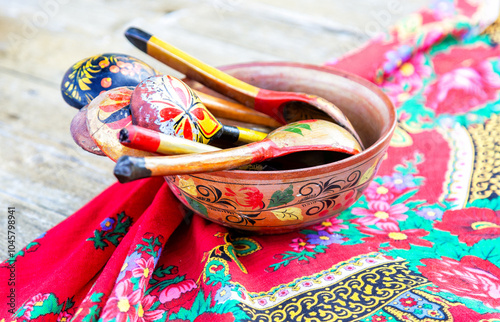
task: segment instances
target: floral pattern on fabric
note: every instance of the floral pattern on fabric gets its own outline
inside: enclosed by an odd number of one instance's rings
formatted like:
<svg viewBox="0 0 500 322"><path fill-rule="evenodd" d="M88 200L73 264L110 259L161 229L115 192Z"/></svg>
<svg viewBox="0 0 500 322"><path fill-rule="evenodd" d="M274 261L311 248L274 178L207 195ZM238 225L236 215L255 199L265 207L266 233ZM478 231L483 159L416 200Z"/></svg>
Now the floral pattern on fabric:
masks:
<svg viewBox="0 0 500 322"><path fill-rule="evenodd" d="M379 85L397 107L398 125L390 147L374 179L356 202L346 211L299 231L277 235L255 235L229 230L203 219L204 205L190 197L187 201L198 207L200 216L187 213L161 177L123 185L113 185L88 205L38 239L0 266L0 279L7 282L14 268L19 277L14 291L0 288L0 297L17 296L12 306L0 303L0 321L260 321L500 321L500 153L499 149L500 50L487 34L478 34L492 19L481 14L494 12L490 1L440 0L394 27L386 37L376 38L364 48L330 64L358 74ZM258 211L294 200L293 186L277 191L270 200L263 200L261 191L250 186L213 192L219 202L230 202ZM199 193L192 180L185 179L174 194L195 196ZM271 213L283 219L300 216L291 206L285 214ZM355 180L368 180L376 170L372 169Z"/></svg>

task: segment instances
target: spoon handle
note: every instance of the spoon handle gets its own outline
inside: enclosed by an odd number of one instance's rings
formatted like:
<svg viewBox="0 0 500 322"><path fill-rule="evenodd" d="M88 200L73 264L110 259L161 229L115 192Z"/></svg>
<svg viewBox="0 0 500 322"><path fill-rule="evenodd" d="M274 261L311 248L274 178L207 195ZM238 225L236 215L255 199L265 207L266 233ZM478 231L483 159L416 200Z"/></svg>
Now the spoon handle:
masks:
<svg viewBox="0 0 500 322"><path fill-rule="evenodd" d="M258 95L260 88L253 86L225 73L194 58L175 47L148 33L137 28L131 27L125 33L126 38L135 46L142 51L180 72L188 77L205 85L250 107L254 106L256 96Z"/></svg>
<svg viewBox="0 0 500 322"><path fill-rule="evenodd" d="M143 178L155 176L165 176L225 170L234 168L259 161L254 155L256 151L266 143L261 141L234 148L213 152L191 154L171 156L136 157L130 156L122 156L117 161L114 170L114 174L120 183L124 183Z"/></svg>
<svg viewBox="0 0 500 322"><path fill-rule="evenodd" d="M158 153L166 155L192 153L199 153L217 151L221 150L220 148L181 138L164 134L163 133L135 125L131 124L119 131L119 140L121 144L130 148L136 149L149 152Z"/></svg>
<svg viewBox="0 0 500 322"><path fill-rule="evenodd" d="M247 107L243 105L209 95L199 91L195 91L196 93L203 103L216 118L223 118L243 122L275 128L280 127L282 124L269 116L263 113Z"/></svg>

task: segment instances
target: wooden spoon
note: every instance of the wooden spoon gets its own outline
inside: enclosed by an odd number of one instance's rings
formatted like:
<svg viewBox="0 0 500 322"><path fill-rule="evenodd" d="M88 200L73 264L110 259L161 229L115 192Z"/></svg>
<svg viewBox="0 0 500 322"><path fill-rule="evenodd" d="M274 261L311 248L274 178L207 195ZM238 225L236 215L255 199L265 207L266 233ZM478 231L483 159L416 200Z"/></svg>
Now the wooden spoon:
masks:
<svg viewBox="0 0 500 322"><path fill-rule="evenodd" d="M304 118L321 118L333 121L346 129L362 144L360 139L352 125L340 109L330 102L320 97L303 93L274 91L259 88L237 79L188 55L177 48L144 31L137 28L130 28L124 33L128 40L139 49L174 69L216 91L234 99L245 105L270 116L281 123L289 123Z"/></svg>
<svg viewBox="0 0 500 322"><path fill-rule="evenodd" d="M137 85L132 94L130 106L133 124L171 135L206 144L217 142L233 143L237 142L248 143L263 140L268 134L236 126L223 125L209 112L192 89L179 79L168 75L162 76L151 76Z"/></svg>
<svg viewBox="0 0 500 322"><path fill-rule="evenodd" d="M61 84L61 93L65 101L71 106L80 109L85 106L102 92L113 88L125 86L137 86L142 80L155 75L162 74L146 63L131 56L120 54L107 53L89 57L79 61L71 66L64 75ZM264 114L237 103L229 101L200 92L195 91L205 105L216 117L261 125L273 128L281 126L279 122Z"/></svg>
<svg viewBox="0 0 500 322"><path fill-rule="evenodd" d="M81 108L78 112L73 118L70 125L70 132L75 143L83 149L96 155L105 156L105 155L95 143L90 134L87 125L87 106Z"/></svg>
<svg viewBox="0 0 500 322"><path fill-rule="evenodd" d="M92 138L101 151L112 160L116 161L119 157L124 155L139 156L152 156L156 154L122 146L118 139L118 135L121 129L132 124L131 112L129 108L133 87L118 87L104 92L100 94L90 102L87 108L87 125L89 133Z"/></svg>
<svg viewBox="0 0 500 322"><path fill-rule="evenodd" d="M362 149L356 140L348 131L333 123L322 120L305 120L286 125L270 133L266 139L239 147L227 149L220 151L186 155L158 157L138 157L124 156L118 159L114 169L114 174L119 181L123 183L142 178L154 176L164 176L226 170L235 168L244 165L263 161L296 152L317 150L341 152L352 155L359 153Z"/></svg>

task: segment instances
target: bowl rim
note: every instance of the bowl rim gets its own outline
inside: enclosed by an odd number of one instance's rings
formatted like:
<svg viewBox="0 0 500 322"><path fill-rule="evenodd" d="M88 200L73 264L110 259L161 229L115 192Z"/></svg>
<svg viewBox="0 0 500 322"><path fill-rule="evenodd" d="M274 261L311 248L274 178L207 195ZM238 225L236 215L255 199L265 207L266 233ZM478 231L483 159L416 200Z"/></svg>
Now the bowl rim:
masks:
<svg viewBox="0 0 500 322"><path fill-rule="evenodd" d="M315 175L320 175L340 169L346 169L354 165L372 157L378 153L388 145L397 124L396 114L396 110L392 102L388 97L378 86L364 78L344 70L339 69L334 67L292 62L257 62L238 63L217 67L221 70L228 71L232 69L239 68L263 66L293 67L307 69L315 70L328 73L354 81L377 95L388 108L389 116L391 123L377 141L366 149L359 153L342 160L326 164L300 169L268 171L227 170L192 174L197 177L200 175L207 176L231 178L243 178L248 180L248 174L257 175L259 180L276 180L276 174L279 173L279 179L282 180L307 176L307 173L314 172Z"/></svg>

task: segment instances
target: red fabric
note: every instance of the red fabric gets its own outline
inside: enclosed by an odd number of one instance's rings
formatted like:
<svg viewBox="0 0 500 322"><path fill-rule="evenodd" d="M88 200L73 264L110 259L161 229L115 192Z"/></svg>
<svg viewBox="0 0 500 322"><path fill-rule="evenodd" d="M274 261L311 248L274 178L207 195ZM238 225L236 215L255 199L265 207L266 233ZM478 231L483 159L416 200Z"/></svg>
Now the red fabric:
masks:
<svg viewBox="0 0 500 322"><path fill-rule="evenodd" d="M73 215L37 239L0 266L0 283L6 286L13 271L16 278L14 287L0 287L0 321L98 321L421 321L497 321L500 317L500 199L497 189L500 139L498 114L500 69L499 50L487 36L478 35L475 28L487 22L476 15L482 5L462 0L454 2L444 0L418 14L420 23L417 33L398 25L387 35L375 39L363 48L330 65L357 73L380 85L398 108L399 122L390 147L375 179L351 208L314 226L288 234L261 236L238 233L188 213L174 196L162 178L148 179L122 185L114 184ZM10 308L10 296L15 297L15 309Z"/></svg>

